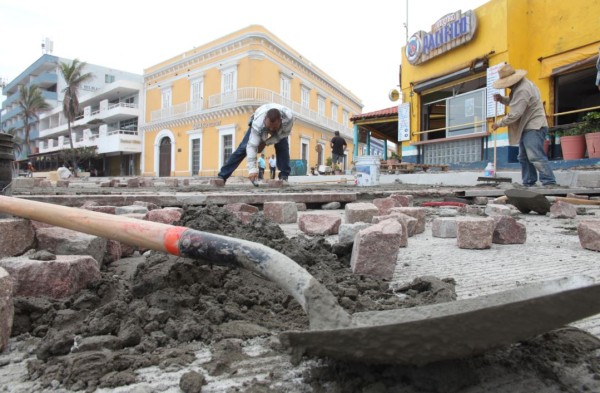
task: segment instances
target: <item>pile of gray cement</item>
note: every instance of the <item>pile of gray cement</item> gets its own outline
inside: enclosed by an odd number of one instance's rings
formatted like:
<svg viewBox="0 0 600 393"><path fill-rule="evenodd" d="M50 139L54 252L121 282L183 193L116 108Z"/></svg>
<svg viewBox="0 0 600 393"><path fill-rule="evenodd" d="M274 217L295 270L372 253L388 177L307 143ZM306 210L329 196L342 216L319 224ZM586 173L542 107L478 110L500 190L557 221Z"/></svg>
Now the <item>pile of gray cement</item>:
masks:
<svg viewBox="0 0 600 393"><path fill-rule="evenodd" d="M162 369L184 368L195 360L194 350L202 343L211 349L212 357L203 367L209 376L235 374L232 363L248 357L241 349L241 343L254 337L272 337L267 354L287 357L289 352L278 344L277 333L287 330L308 330L308 320L301 307L289 296L273 284L251 272L153 252L145 258L132 258L115 262L102 271L102 280L64 301L16 297L13 337L35 350L36 360L28 362L28 377L45 389L52 390L57 388L91 392L100 388L114 388L135 383L138 377L135 370L155 365ZM298 392L550 392L600 391L600 340L576 328L565 328L472 358L416 367L355 364L323 359L316 362L306 359L302 361ZM456 298L453 279L422 277L402 289L402 295L389 290L389 282L352 274L349 267L350 246L331 245L321 238L295 237L288 240L279 226L268 221L259 213L250 224L244 225L223 209L214 206L187 208L179 225L263 244L286 255L306 269L332 292L349 313L389 309L452 301ZM289 384L277 383L290 377L275 365L267 380L256 380L232 391L263 392L290 392ZM200 391L203 379L201 375L195 380L187 373L180 385L183 391ZM123 274L120 268L128 263L130 274Z"/></svg>

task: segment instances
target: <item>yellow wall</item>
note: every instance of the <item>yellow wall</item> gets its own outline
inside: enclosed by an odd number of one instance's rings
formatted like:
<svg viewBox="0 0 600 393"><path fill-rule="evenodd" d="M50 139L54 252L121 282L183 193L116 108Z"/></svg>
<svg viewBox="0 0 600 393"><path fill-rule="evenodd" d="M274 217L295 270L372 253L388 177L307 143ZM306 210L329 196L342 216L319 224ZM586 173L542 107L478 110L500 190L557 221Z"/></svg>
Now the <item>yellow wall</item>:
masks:
<svg viewBox="0 0 600 393"><path fill-rule="evenodd" d="M312 86L310 109L315 113L317 109L317 92L327 97L325 117L331 118L331 98L338 104L337 121L342 122L342 109L348 111L348 117L361 112L360 101L347 90L317 68L311 65L311 73L302 66L303 60L301 56L261 26L249 27L165 61L145 70L146 105L145 120L148 125L145 134L143 175L157 176L155 157L158 134L174 135L175 143L175 158L171 176L190 176L190 153L189 134L201 127L202 149L200 176L216 176L220 168L219 155L219 128L235 126L234 150L242 139L247 129L248 119L256 108L265 102L238 102L209 109L205 118L188 116L177 122L153 125L151 113L161 109L161 89L170 85L172 93L172 106L185 105L190 101L191 80L202 76L204 83L203 100L221 93L221 69L235 65L237 72L236 89L257 88L279 95L280 91L280 76L282 72L291 78L291 99L294 104L293 110L299 110L301 99L301 85ZM324 127L313 122L297 118L290 139L290 156L292 160L301 158L301 138L309 139L309 168L317 164L316 144L325 142L324 161L331 156L330 141L336 129ZM180 66L186 59L203 53L207 54L205 58ZM247 176L245 160L233 176ZM346 134L349 152L353 151L352 135ZM264 150L266 156L276 153L271 145ZM223 43L227 43L226 51L218 48ZM279 49L273 49L274 44L279 45ZM230 44L237 39L239 44ZM241 40L250 35L251 39Z"/></svg>

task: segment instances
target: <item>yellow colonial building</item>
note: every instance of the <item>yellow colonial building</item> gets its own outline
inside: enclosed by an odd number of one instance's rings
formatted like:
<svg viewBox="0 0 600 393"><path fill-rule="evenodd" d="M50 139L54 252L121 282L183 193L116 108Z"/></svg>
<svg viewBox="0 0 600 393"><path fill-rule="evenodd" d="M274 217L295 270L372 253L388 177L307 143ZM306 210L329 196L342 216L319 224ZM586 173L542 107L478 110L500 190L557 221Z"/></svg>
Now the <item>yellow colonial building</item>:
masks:
<svg viewBox="0 0 600 393"><path fill-rule="evenodd" d="M496 141L486 133L495 116L501 116L511 109L495 105L492 97L494 93L508 94L509 90L496 90L491 88L500 66L508 62L516 69L528 70L527 77L539 87L551 130L556 131L571 123L579 121L586 112L600 109L600 93L595 85L596 67L600 44L600 0L492 0L474 10L459 10L447 15L432 15L431 30L413 33L403 51L401 74L402 103L399 107L399 125L398 140L402 141L402 161L430 164L476 165L482 168L481 163L491 160L496 143L498 165L516 162L517 146L509 146L506 129L500 129ZM560 152L550 150L549 154L554 166L560 157ZM554 131L550 141L556 147L559 133Z"/></svg>
<svg viewBox="0 0 600 393"><path fill-rule="evenodd" d="M295 118L294 128L289 138L292 174L300 174L301 168L310 168L325 164L331 155L330 141L337 129L348 142L348 153L353 151L353 130L349 120L352 115L361 112L362 104L358 98L262 26L253 25L196 48L144 70L145 121L141 128L144 132L142 170L144 176L216 176L220 168L235 149L247 131L249 118L261 104L276 103L292 108ZM245 160L233 176L247 176ZM275 153L273 146L268 146L264 152L267 157Z"/></svg>

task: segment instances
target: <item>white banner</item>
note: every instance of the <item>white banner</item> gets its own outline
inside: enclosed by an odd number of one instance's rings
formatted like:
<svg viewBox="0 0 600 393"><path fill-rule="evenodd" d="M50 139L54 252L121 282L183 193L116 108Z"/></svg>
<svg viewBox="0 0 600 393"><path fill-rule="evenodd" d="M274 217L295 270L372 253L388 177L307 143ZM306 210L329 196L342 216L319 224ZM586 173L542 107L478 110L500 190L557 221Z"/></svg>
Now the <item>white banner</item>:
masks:
<svg viewBox="0 0 600 393"><path fill-rule="evenodd" d="M398 142L406 141L410 141L410 103L401 103L398 108Z"/></svg>
<svg viewBox="0 0 600 393"><path fill-rule="evenodd" d="M495 113L496 109L496 103L493 99L493 94L499 94L503 96L505 95L505 89L497 89L493 88L493 83L499 79L498 70L507 63L501 63L496 65L492 66L487 69L486 82L487 91L486 94L486 107L487 113L486 115L488 118L496 116L503 116L505 113L505 108L504 104L500 103L497 104L497 113Z"/></svg>

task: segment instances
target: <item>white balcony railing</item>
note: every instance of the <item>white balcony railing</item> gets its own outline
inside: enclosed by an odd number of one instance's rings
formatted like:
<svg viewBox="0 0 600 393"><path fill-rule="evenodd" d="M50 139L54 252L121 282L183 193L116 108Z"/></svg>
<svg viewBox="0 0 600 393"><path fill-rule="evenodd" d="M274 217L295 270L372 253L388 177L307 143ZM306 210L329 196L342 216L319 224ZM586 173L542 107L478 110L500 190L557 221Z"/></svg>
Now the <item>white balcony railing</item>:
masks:
<svg viewBox="0 0 600 393"><path fill-rule="evenodd" d="M353 132L351 128L307 108L270 90L256 87L251 87L247 88L241 88L231 92L217 94L209 97L208 100L203 100L195 102L192 101L157 110L151 112L151 122L174 120L191 116L203 111L223 107L228 107L245 103L251 103L259 105L267 103L276 103L289 107L299 117L329 129L334 130L338 130L347 136L352 136Z"/></svg>

